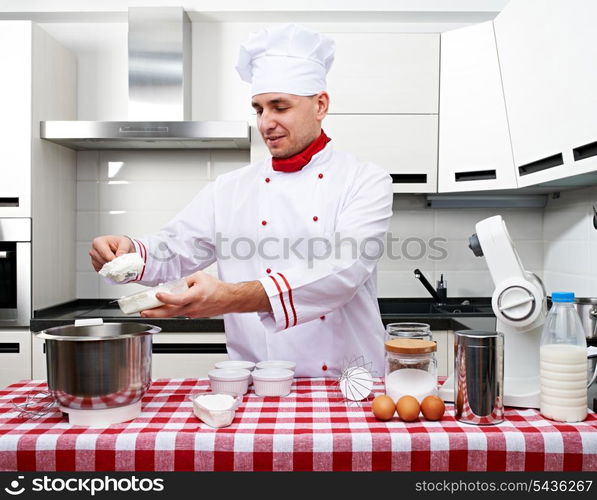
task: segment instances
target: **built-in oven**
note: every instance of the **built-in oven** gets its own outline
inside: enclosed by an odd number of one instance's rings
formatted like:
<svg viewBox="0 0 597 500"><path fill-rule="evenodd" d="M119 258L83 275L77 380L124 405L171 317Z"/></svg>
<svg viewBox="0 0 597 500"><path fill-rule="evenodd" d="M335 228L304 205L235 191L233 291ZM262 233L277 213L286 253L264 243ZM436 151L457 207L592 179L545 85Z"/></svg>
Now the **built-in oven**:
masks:
<svg viewBox="0 0 597 500"><path fill-rule="evenodd" d="M31 282L31 218L0 218L0 327L29 326L32 305Z"/></svg>

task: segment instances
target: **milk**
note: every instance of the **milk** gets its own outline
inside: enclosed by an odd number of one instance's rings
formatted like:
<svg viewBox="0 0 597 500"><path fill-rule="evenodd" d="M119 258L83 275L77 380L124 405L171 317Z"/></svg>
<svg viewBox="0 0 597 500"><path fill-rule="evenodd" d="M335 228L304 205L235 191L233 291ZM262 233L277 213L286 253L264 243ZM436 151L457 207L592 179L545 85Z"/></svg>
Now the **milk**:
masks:
<svg viewBox="0 0 597 500"><path fill-rule="evenodd" d="M542 415L550 419L565 422L574 422L583 421L587 415L587 358L586 348L581 346L566 344L547 344L540 347L540 371L541 389L540 410Z"/></svg>

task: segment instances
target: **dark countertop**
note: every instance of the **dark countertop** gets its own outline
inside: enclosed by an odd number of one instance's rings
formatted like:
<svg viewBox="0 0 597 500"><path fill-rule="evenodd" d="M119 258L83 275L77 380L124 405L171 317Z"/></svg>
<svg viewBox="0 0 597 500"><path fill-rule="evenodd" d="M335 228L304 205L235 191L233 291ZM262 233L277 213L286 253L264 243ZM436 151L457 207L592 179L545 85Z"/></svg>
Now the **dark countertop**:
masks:
<svg viewBox="0 0 597 500"><path fill-rule="evenodd" d="M383 323L417 321L429 324L432 330L453 330L473 328L495 329L495 317L492 311L489 298L477 298L469 299L470 305L462 305L463 298L449 298L447 306L436 306L431 299L411 298L379 298L379 303ZM161 328L165 332L224 332L224 323L222 317L190 319L182 317L178 318L156 319L147 320L138 315L124 315L116 303L107 299L77 299L67 303L35 311L30 324L31 330L37 332L51 327L72 324L75 319L84 319L100 317L108 322L148 322Z"/></svg>

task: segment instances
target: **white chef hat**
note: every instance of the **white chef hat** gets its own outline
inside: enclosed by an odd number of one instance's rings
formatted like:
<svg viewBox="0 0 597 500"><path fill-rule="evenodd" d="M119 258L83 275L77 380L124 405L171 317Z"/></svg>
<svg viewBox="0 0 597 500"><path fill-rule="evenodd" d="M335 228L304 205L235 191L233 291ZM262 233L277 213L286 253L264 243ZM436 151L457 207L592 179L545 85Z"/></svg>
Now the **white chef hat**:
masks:
<svg viewBox="0 0 597 500"><path fill-rule="evenodd" d="M271 92L285 93L303 96L313 95L326 89L326 76L334 60L335 42L326 36L296 24L286 24L277 26L271 26L251 34L248 40L241 45L238 62L236 68L243 81L251 83L253 95Z"/></svg>

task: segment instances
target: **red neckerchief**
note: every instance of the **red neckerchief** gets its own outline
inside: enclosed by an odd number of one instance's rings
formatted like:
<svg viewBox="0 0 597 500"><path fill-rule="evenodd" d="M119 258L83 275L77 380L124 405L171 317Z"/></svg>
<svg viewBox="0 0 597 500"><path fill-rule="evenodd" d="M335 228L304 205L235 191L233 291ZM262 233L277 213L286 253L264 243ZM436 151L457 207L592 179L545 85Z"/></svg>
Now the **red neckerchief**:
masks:
<svg viewBox="0 0 597 500"><path fill-rule="evenodd" d="M288 158L272 158L272 166L274 171L279 171L289 173L295 172L300 170L310 162L313 156L322 150L331 139L322 130L320 135L306 148L302 151Z"/></svg>

